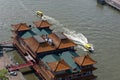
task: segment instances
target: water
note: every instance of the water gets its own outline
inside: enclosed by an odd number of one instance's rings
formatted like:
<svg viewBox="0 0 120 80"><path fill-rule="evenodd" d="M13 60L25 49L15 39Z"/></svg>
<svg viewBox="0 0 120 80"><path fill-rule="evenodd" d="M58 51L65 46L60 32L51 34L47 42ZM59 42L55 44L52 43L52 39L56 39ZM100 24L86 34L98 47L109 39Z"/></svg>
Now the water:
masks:
<svg viewBox="0 0 120 80"><path fill-rule="evenodd" d="M39 19L40 18L36 17L34 12L38 10L40 10L42 11L47 15L54 18L59 21L62 25L62 27L56 27L52 28L55 29L59 31L63 31L63 28L67 28L68 29L76 32L77 33L82 33L87 37L89 42L93 44L95 49L95 54L91 55L91 57L97 61L97 64L94 66L98 68L94 73L98 76L97 80L119 80L120 78L119 73L120 75L120 60L119 56L120 42L120 36L119 38L120 32L120 11L118 11L114 9L109 6L105 5L106 6L101 6L96 3L96 0L63 0L65 1L59 0L0 0L0 41L6 40L8 41L12 35L10 31L10 25L13 24L23 22L25 22L29 24L32 24L32 21L35 21ZM79 50L77 51L81 54L83 54L82 51L84 50Z"/></svg>

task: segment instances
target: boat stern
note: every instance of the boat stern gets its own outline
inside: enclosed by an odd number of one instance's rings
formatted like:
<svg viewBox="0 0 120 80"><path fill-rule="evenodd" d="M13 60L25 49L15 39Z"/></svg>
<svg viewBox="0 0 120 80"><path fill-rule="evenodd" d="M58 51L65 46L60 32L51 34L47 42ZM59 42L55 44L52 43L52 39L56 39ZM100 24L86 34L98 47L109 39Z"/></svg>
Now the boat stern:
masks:
<svg viewBox="0 0 120 80"><path fill-rule="evenodd" d="M84 45L84 48L91 53L94 53L94 49L92 45L93 44L88 43Z"/></svg>
<svg viewBox="0 0 120 80"><path fill-rule="evenodd" d="M43 12L41 11L36 11L36 14L42 17L43 16Z"/></svg>

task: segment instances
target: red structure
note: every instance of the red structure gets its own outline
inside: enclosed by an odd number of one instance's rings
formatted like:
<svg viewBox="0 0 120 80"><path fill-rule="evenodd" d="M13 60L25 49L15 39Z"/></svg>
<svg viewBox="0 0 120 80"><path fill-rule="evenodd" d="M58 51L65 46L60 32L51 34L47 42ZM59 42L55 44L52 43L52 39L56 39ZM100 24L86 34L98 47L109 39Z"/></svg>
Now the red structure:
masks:
<svg viewBox="0 0 120 80"><path fill-rule="evenodd" d="M11 71L17 70L25 67L33 66L33 62L32 61L28 61L27 63L22 64L9 67L8 70Z"/></svg>

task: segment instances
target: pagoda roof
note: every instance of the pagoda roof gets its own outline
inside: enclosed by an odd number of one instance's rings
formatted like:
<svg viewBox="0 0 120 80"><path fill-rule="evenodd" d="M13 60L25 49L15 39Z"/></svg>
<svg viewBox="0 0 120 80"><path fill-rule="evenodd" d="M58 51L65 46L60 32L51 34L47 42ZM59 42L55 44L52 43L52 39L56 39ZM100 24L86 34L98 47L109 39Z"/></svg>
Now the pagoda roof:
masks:
<svg viewBox="0 0 120 80"><path fill-rule="evenodd" d="M54 62L61 60L60 59L60 57L56 54L48 54L44 56L39 57L43 60L42 61L49 63Z"/></svg>
<svg viewBox="0 0 120 80"><path fill-rule="evenodd" d="M92 59L92 57L91 59L89 55L87 55L83 56L75 57L74 60L78 65L83 66L91 65L96 63L97 62Z"/></svg>
<svg viewBox="0 0 120 80"><path fill-rule="evenodd" d="M56 61L64 60L65 62L65 64L66 62L68 66L69 65L72 70L76 68L77 68L77 72L78 71L80 70L78 65L77 65L73 59L73 57L77 57L78 55L74 52L68 51L63 52L61 53L62 52L58 53L59 52L51 54L48 54L44 56L39 57L43 60L41 61L43 61L47 63L58 62ZM47 66L49 67L48 63ZM59 55L58 56L58 54L59 54Z"/></svg>
<svg viewBox="0 0 120 80"><path fill-rule="evenodd" d="M36 27L41 28L47 28L51 26L50 22L49 24L47 20L44 20L40 21L36 21L32 23L36 25Z"/></svg>
<svg viewBox="0 0 120 80"><path fill-rule="evenodd" d="M56 72L59 71L66 70L70 69L69 65L63 60L61 60L59 61L47 63L51 70Z"/></svg>
<svg viewBox="0 0 120 80"><path fill-rule="evenodd" d="M30 30L30 26L29 28L26 23L21 23L17 24L13 24L11 25L14 29L16 31L21 31Z"/></svg>
<svg viewBox="0 0 120 80"><path fill-rule="evenodd" d="M37 35L43 36L41 35L47 35L51 33L51 30L49 29L44 29L36 28L32 28L32 31Z"/></svg>
<svg viewBox="0 0 120 80"><path fill-rule="evenodd" d="M25 32L24 31L21 35L20 33L20 37L24 39L27 38L34 36L35 34L33 31L29 30Z"/></svg>
<svg viewBox="0 0 120 80"><path fill-rule="evenodd" d="M74 46L76 45L74 42L69 39L62 33L58 32L59 33L53 33L47 36L51 39L52 39L55 46L55 47L60 49Z"/></svg>
<svg viewBox="0 0 120 80"><path fill-rule="evenodd" d="M78 66L73 59L73 57L77 56L75 55L76 53L69 51L65 51L64 53L63 51L61 55L60 53L60 58L63 59L64 59L64 61L72 68L70 69L74 69L78 67Z"/></svg>
<svg viewBox="0 0 120 80"><path fill-rule="evenodd" d="M54 50L54 48L48 44L47 45L47 41L46 43L43 38L39 36L35 36L25 39L24 40L28 46L33 50L31 51L38 53L47 51Z"/></svg>

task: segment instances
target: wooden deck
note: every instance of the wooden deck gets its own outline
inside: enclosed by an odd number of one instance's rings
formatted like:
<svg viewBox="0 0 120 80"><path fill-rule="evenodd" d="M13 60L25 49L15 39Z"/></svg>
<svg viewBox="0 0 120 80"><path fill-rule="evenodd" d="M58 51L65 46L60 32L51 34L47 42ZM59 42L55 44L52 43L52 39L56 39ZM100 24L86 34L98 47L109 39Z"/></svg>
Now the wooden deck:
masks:
<svg viewBox="0 0 120 80"><path fill-rule="evenodd" d="M105 0L106 3L111 6L119 10L120 10L120 0Z"/></svg>

